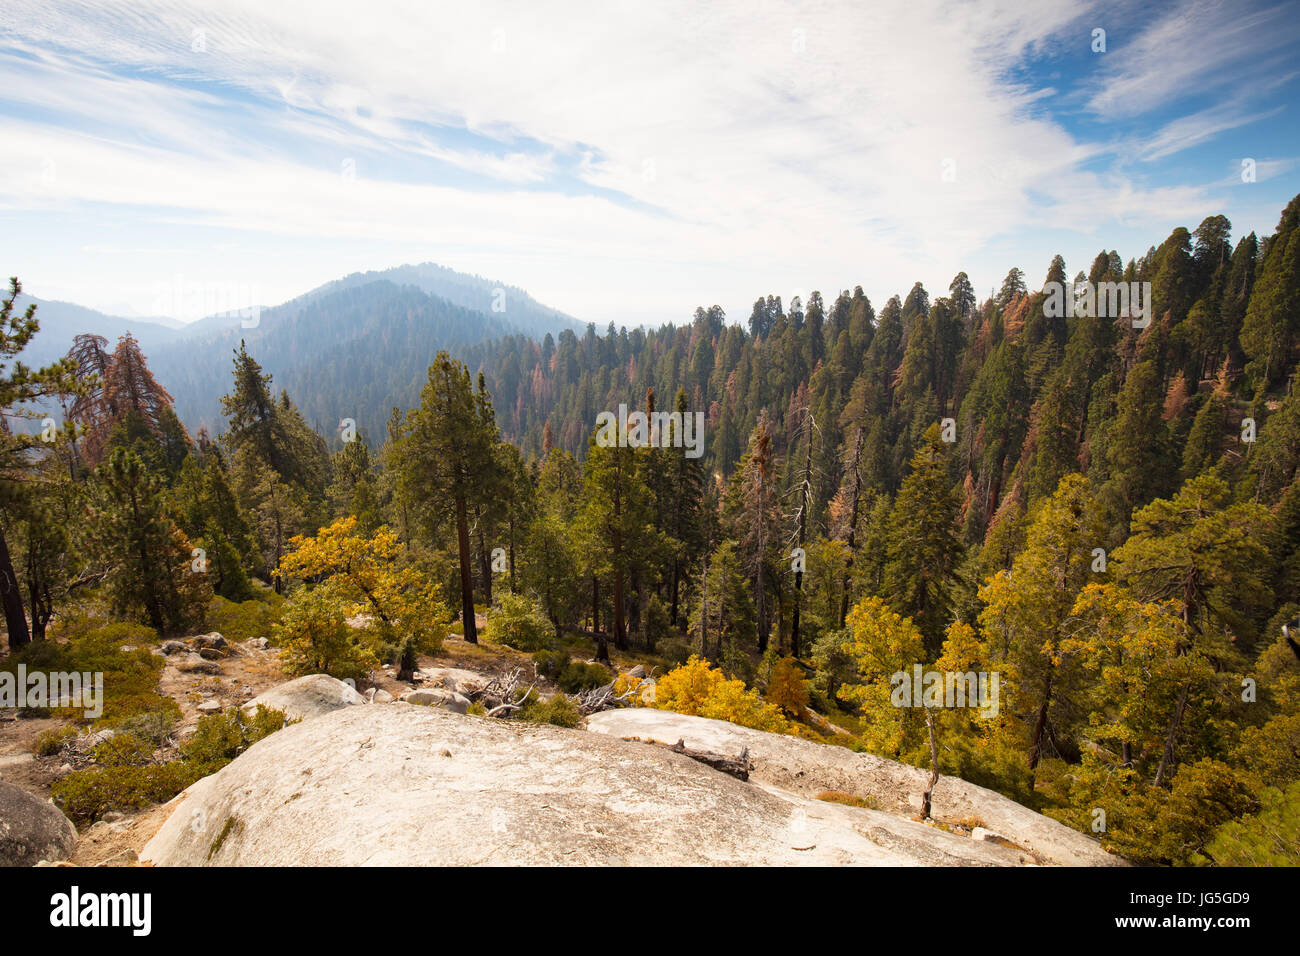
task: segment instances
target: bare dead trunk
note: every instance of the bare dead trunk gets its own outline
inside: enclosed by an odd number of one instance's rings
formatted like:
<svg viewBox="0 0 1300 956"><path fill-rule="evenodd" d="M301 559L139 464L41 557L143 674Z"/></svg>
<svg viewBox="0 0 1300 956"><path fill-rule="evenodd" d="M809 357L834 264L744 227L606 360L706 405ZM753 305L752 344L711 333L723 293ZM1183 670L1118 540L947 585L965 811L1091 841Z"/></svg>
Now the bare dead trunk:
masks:
<svg viewBox="0 0 1300 956"><path fill-rule="evenodd" d="M939 778L937 745L932 712L926 707L925 715L928 732L931 758L931 772L927 786L922 796L921 819L925 820L931 818L932 795Z"/></svg>

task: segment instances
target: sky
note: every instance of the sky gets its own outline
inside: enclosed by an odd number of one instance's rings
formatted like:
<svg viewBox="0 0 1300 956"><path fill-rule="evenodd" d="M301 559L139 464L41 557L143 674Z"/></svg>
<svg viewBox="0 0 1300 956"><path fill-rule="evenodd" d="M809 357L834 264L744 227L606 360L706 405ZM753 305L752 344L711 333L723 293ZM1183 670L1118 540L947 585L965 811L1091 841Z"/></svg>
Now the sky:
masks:
<svg viewBox="0 0 1300 956"><path fill-rule="evenodd" d="M28 293L130 316L163 314L187 322L221 306L273 305L351 272L429 261L522 287L541 302L602 326L689 321L696 306L718 304L742 322L759 295L834 295L860 284L877 307L921 280L935 298L964 270L982 298L1016 265L1036 289L1059 252L1073 275L1102 249L1117 249L1126 260L1210 215L1228 215L1236 236L1272 233L1284 205L1300 191L1300 3L1097 3L1079 0L804 2L391 2L138 0L132 3L5 0L0 15L0 274L20 276Z"/></svg>

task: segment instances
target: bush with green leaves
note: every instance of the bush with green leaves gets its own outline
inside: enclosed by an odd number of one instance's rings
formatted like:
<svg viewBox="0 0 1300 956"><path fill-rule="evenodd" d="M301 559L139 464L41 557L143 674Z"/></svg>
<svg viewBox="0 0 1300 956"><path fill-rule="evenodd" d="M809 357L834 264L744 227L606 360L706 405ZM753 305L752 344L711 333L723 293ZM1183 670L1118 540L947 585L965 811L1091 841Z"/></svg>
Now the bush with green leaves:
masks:
<svg viewBox="0 0 1300 956"><path fill-rule="evenodd" d="M98 717L87 717L84 707L52 708L51 715L70 719L79 725L94 724L100 727L116 727L140 714L156 712L173 721L180 719L180 710L175 701L159 692L158 681L165 664L163 658L150 650L158 641L158 634L150 627L130 622L110 622L75 608L71 613L62 616L50 627L50 639L33 643L11 655L0 666L0 670L15 672L20 663L30 672L34 670L103 674L103 711Z"/></svg>
<svg viewBox="0 0 1300 956"><path fill-rule="evenodd" d="M561 690L569 694L576 694L609 684L614 677L603 665L577 661L571 661L558 676L557 683Z"/></svg>
<svg viewBox="0 0 1300 956"><path fill-rule="evenodd" d="M582 726L583 716L574 702L564 694L557 694L544 700L533 690L526 699L523 706L513 714L513 719L522 720L537 723L544 723L567 728L577 728Z"/></svg>
<svg viewBox="0 0 1300 956"><path fill-rule="evenodd" d="M281 619L274 629L275 641L282 648L280 657L286 672L294 676L323 673L342 680L361 678L378 665L378 659L371 648L366 633L349 626L343 604L330 593L326 584L299 592L286 606Z"/></svg>
<svg viewBox="0 0 1300 956"><path fill-rule="evenodd" d="M564 693L575 694L608 684L612 679L611 673L604 667L600 665L572 659L566 650L544 650L534 653L533 658L538 674L554 682Z"/></svg>
<svg viewBox="0 0 1300 956"><path fill-rule="evenodd" d="M286 599L272 591L266 590L258 596L238 603L219 596L215 597L209 606L207 614L207 626L220 633L231 643L239 643L258 637L273 638L275 627L281 620Z"/></svg>
<svg viewBox="0 0 1300 956"><path fill-rule="evenodd" d="M1295 781L1284 789L1267 788L1261 796L1261 806L1257 812L1225 823L1217 830L1205 849L1204 855L1220 866L1300 866L1300 781Z"/></svg>
<svg viewBox="0 0 1300 956"><path fill-rule="evenodd" d="M252 716L235 708L200 718L193 736L181 747L179 758L158 763L152 742L132 732L121 732L96 746L91 754L97 766L67 774L51 786L54 801L74 822L83 825L99 819L105 812L139 809L168 800L194 782L220 769L257 741L286 725L284 712L259 706Z"/></svg>
<svg viewBox="0 0 1300 956"><path fill-rule="evenodd" d="M497 596L495 605L489 610L487 623L484 633L484 640L509 646L519 650L532 652L545 648L554 630L541 605L529 596L508 591L502 591Z"/></svg>

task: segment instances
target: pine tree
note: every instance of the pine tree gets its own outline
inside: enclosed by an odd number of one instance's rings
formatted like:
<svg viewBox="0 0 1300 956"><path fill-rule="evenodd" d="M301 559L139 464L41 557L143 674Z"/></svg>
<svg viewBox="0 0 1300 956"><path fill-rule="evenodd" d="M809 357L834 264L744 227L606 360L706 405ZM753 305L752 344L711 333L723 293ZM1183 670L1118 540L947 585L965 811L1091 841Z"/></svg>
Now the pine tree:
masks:
<svg viewBox="0 0 1300 956"><path fill-rule="evenodd" d="M911 460L911 472L902 484L889 521L886 562L884 569L884 592L894 610L915 621L925 640L927 650L932 658L938 655L945 630L951 618L953 578L963 550L957 531L957 502L951 490L947 469L946 448L940 437L939 425L935 423L925 432L923 445Z"/></svg>
<svg viewBox="0 0 1300 956"><path fill-rule="evenodd" d="M409 413L397 443L396 460L413 495L424 504L433 520L450 516L455 526L460 567L461 609L465 641L477 644L469 519L473 506L481 501L480 475L492 473L496 435L486 426L480 400L471 386L469 372L462 363L452 360L446 352L439 352L428 372L428 380L421 394L421 406Z"/></svg>
<svg viewBox="0 0 1300 956"><path fill-rule="evenodd" d="M42 444L38 435L11 432L10 419L38 418L39 414L30 408L30 404L64 395L77 395L82 387L74 377L75 363L67 359L38 370L32 370L16 359L39 330L35 304L30 304L22 315L14 314L14 303L22 289L17 278L11 278L9 294L0 304L0 508L10 501L30 464L30 454ZM29 644L31 635L26 618L19 580L15 572L4 528L0 523L0 598L3 602L9 645L12 651Z"/></svg>

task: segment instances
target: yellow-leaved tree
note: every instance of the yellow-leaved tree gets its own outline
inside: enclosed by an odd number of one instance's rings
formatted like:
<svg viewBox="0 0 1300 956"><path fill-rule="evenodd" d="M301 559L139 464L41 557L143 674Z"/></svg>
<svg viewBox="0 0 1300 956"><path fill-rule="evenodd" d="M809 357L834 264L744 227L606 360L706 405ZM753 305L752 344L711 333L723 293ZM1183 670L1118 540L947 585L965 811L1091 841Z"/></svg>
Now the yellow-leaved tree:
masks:
<svg viewBox="0 0 1300 956"><path fill-rule="evenodd" d="M759 730L789 734L795 729L776 706L763 701L755 691L747 689L743 681L727 679L724 673L693 654L687 663L665 674L657 683L655 689L655 706L660 709L726 721Z"/></svg>
<svg viewBox="0 0 1300 956"><path fill-rule="evenodd" d="M839 696L858 705L862 718L864 741L873 752L895 758L916 759L928 739L923 713L909 706L895 706L892 697L896 674L902 674L910 684L914 665L925 663L923 636L911 619L899 616L881 599L873 596L864 599L851 610L846 621L847 633L843 648L854 664L860 682L844 685Z"/></svg>
<svg viewBox="0 0 1300 956"><path fill-rule="evenodd" d="M281 560L280 574L308 582L292 597L279 630L286 662L301 673L313 668L341 676L336 670L365 670L368 660L380 657L399 663L398 679L409 679L415 670L417 654L436 652L445 637L452 616L433 587L417 569L403 563L403 552L397 535L385 525L368 537L359 533L355 516L338 520L311 537L297 536L290 542L294 550ZM365 624L353 629L347 621L359 619Z"/></svg>

